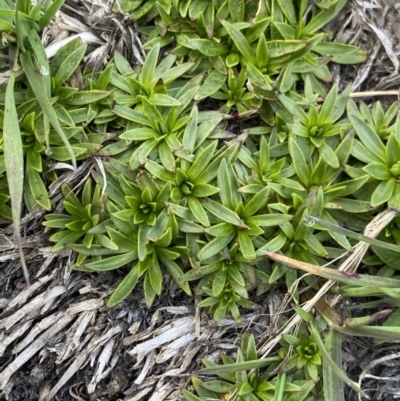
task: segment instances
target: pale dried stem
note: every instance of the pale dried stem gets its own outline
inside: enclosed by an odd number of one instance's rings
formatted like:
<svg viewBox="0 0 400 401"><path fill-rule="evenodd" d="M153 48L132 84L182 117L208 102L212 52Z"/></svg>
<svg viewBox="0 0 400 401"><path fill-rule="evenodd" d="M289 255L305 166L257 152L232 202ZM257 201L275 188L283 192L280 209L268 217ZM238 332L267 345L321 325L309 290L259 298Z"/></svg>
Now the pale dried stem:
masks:
<svg viewBox="0 0 400 401"><path fill-rule="evenodd" d="M383 228L387 226L390 222L400 211L400 209L388 209L375 217L366 227L364 233L367 237L375 238ZM353 248L353 252L351 254L340 266L338 270L351 273L355 272L357 268L364 256L370 244L360 242ZM295 315L282 330L278 333L260 349L261 358L265 358L271 352L281 339L283 334L288 333L303 320L299 315ZM305 303L302 307L306 312L310 312L318 300L320 300L336 282L328 280L320 289L313 298ZM341 296L337 296L330 302L331 306L335 305L339 300Z"/></svg>

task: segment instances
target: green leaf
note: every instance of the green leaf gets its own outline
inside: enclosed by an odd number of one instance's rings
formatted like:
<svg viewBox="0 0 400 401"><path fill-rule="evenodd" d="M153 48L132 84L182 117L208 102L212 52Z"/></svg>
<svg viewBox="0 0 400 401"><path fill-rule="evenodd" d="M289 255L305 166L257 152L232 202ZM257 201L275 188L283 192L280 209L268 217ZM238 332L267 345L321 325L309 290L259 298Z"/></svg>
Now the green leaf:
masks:
<svg viewBox="0 0 400 401"><path fill-rule="evenodd" d="M2 32L6 32L8 33L14 30L15 29L14 25L4 20L0 20L0 31Z"/></svg>
<svg viewBox="0 0 400 401"><path fill-rule="evenodd" d="M219 237L229 236L235 234L236 231L233 225L229 223L224 222L224 223L217 224L205 229L205 232L210 235L214 236Z"/></svg>
<svg viewBox="0 0 400 401"><path fill-rule="evenodd" d="M136 250L137 247L133 240L124 234L118 231L113 229L112 227L106 226L106 229L109 236L112 242L116 244L120 249L124 249L130 251Z"/></svg>
<svg viewBox="0 0 400 401"><path fill-rule="evenodd" d="M305 125L307 124L308 118L302 107L290 98L284 95L279 95L278 97L280 101L290 114L294 117L296 117Z"/></svg>
<svg viewBox="0 0 400 401"><path fill-rule="evenodd" d="M149 92L151 92L153 88L157 81L157 77L155 75L156 67L158 59L160 49L160 45L156 44L148 54L142 67L141 74L141 80L142 84L146 87Z"/></svg>
<svg viewBox="0 0 400 401"><path fill-rule="evenodd" d="M151 96L150 100L153 105L158 106L164 106L168 107L179 106L183 105L179 101L170 96L163 94L156 93Z"/></svg>
<svg viewBox="0 0 400 401"><path fill-rule="evenodd" d="M159 143L157 140L148 140L144 142L133 152L129 162L132 169L136 169L147 162L147 157L150 153Z"/></svg>
<svg viewBox="0 0 400 401"><path fill-rule="evenodd" d="M220 189L219 195L223 205L224 206L232 210L235 210L235 205L233 193L236 189L236 181L235 183L236 178L232 172L228 168L226 161L226 159L223 159L220 165L217 178L217 184Z"/></svg>
<svg viewBox="0 0 400 401"><path fill-rule="evenodd" d="M239 51L244 57L248 62L254 66L257 65L256 57L250 45L244 35L233 25L226 21L221 20L222 25L223 25L232 39Z"/></svg>
<svg viewBox="0 0 400 401"><path fill-rule="evenodd" d="M153 289L157 295L161 295L162 285L162 274L156 254L153 254L147 270L147 274L149 277L150 282Z"/></svg>
<svg viewBox="0 0 400 401"><path fill-rule="evenodd" d="M158 149L160 160L162 164L165 168L167 170L170 172L175 172L176 168L175 159L173 154L170 148L166 142L162 141L158 146Z"/></svg>
<svg viewBox="0 0 400 401"><path fill-rule="evenodd" d="M155 138L158 134L156 131L150 128L137 128L125 131L120 135L120 139L136 141L141 141Z"/></svg>
<svg viewBox="0 0 400 401"><path fill-rule="evenodd" d="M366 148L378 157L382 162L386 163L386 149L378 135L369 125L357 116L353 114L349 114L349 119L353 125L357 134L362 142Z"/></svg>
<svg viewBox="0 0 400 401"><path fill-rule="evenodd" d="M215 216L222 220L232 224L236 226L244 228L248 228L244 222L240 219L238 215L226 207L217 202L214 201L208 198L206 198L203 203L204 208L206 209Z"/></svg>
<svg viewBox="0 0 400 401"><path fill-rule="evenodd" d="M14 227L14 234L18 247L25 280L29 287L29 274L26 265L23 253L20 232L21 206L22 206L24 179L24 169L23 150L18 118L15 102L14 92L15 78L15 73L12 71L6 88L4 113L3 132L3 139L4 159L7 176L7 180L10 194L12 209L12 215Z"/></svg>
<svg viewBox="0 0 400 401"><path fill-rule="evenodd" d="M329 361L324 358L323 357L322 364L324 383L324 395L326 401L345 401L344 395L343 382L340 377L336 374ZM325 341L326 350L335 366L342 366L342 335L338 331L330 330Z"/></svg>
<svg viewBox="0 0 400 401"><path fill-rule="evenodd" d="M95 234L96 239L99 244L105 248L111 249L114 250L119 250L119 247L105 235L103 234Z"/></svg>
<svg viewBox="0 0 400 401"><path fill-rule="evenodd" d="M39 173L34 169L27 165L27 172L29 184L33 197L37 204L41 206L47 210L51 210L51 205L49 197L45 186L41 178Z"/></svg>
<svg viewBox="0 0 400 401"><path fill-rule="evenodd" d="M215 238L209 242L199 251L198 255L197 255L200 261L203 261L208 259L216 255L224 249L231 242L235 235L234 234L232 235L223 237L219 237Z"/></svg>
<svg viewBox="0 0 400 401"><path fill-rule="evenodd" d="M288 20L291 26L297 26L298 22L297 23L296 12L293 3L291 0L278 0L278 3L280 8L282 12Z"/></svg>
<svg viewBox="0 0 400 401"><path fill-rule="evenodd" d="M296 35L296 33L292 26L286 23L279 22L275 22L274 20L274 25L277 29L283 38L283 39L288 40L294 40Z"/></svg>
<svg viewBox="0 0 400 401"><path fill-rule="evenodd" d="M40 18L39 25L40 30L43 30L50 22L57 12L63 5L65 1L66 0L55 0L47 9L43 16Z"/></svg>
<svg viewBox="0 0 400 401"><path fill-rule="evenodd" d="M223 86L226 81L226 75L214 69L207 77L204 82L200 89L195 96L194 99L198 101L209 97L217 92Z"/></svg>
<svg viewBox="0 0 400 401"><path fill-rule="evenodd" d="M225 270L221 269L220 269L214 277L212 283L212 293L214 297L218 297L222 292L225 286L227 276L227 272Z"/></svg>
<svg viewBox="0 0 400 401"><path fill-rule="evenodd" d="M138 244L137 242L138 248L138 258L140 262L143 262L146 257L147 253L147 249L146 245L148 244L148 240L147 235L148 231L148 227L146 227L144 223L139 225L138 240Z"/></svg>
<svg viewBox="0 0 400 401"><path fill-rule="evenodd" d="M84 44L75 49L72 53L71 52L68 56L61 64L56 73L54 77L55 91L66 81L67 81L79 66L86 51L88 45Z"/></svg>
<svg viewBox="0 0 400 401"><path fill-rule="evenodd" d="M314 47L314 51L322 55L336 56L340 56L356 52L360 49L356 46L350 45L342 43L332 42L321 42Z"/></svg>
<svg viewBox="0 0 400 401"><path fill-rule="evenodd" d="M271 18L269 17L258 20L249 27L246 31L246 32L245 36L249 43L252 43L259 38L261 34L265 32L271 22Z"/></svg>
<svg viewBox="0 0 400 401"><path fill-rule="evenodd" d="M102 271L114 270L127 264L137 259L138 255L136 251L131 251L124 254L109 257L96 261L86 263L85 262L83 266L91 270Z"/></svg>
<svg viewBox="0 0 400 401"><path fill-rule="evenodd" d="M189 296L191 296L191 290L188 282L184 281L183 278L183 272L179 265L172 260L166 258L161 255L159 255L160 260L168 272L179 287Z"/></svg>
<svg viewBox="0 0 400 401"><path fill-rule="evenodd" d="M208 166L210 162L214 155L215 150L218 144L218 141L214 141L209 145L198 155L193 163L187 172L187 176L192 183L196 183L196 179Z"/></svg>
<svg viewBox="0 0 400 401"><path fill-rule="evenodd" d="M242 254L245 259L250 260L254 259L256 256L254 248L254 246L251 239L247 233L243 230L238 230L237 235L238 233L239 244L240 250Z"/></svg>
<svg viewBox="0 0 400 401"><path fill-rule="evenodd" d="M220 189L214 186L207 184L199 183L201 184L195 184L192 193L193 196L198 197L207 197L215 194L219 192L221 190Z"/></svg>
<svg viewBox="0 0 400 401"><path fill-rule="evenodd" d="M229 276L234 280L230 280L231 285L233 285L232 283L234 282L238 284L238 286L243 287L245 287L246 284L238 268L234 265L230 265L228 271ZM242 293L238 294L241 295L243 297Z"/></svg>
<svg viewBox="0 0 400 401"><path fill-rule="evenodd" d="M112 73L113 71L113 66L114 65L110 64L100 73L98 80L98 88L101 90L106 90L110 82Z"/></svg>
<svg viewBox="0 0 400 401"><path fill-rule="evenodd" d="M191 69L195 66L195 63L187 62L189 63L184 63L172 68L170 68L166 70L160 75L159 79L160 79L165 83L163 84L167 84L171 83Z"/></svg>
<svg viewBox="0 0 400 401"><path fill-rule="evenodd" d="M196 396L185 389L184 390L183 388L182 393L187 401L203 401L202 399Z"/></svg>
<svg viewBox="0 0 400 401"><path fill-rule="evenodd" d="M318 119L318 124L322 124L328 122L331 115L334 110L337 101L338 89L337 84L335 84L332 88L329 93L325 99L323 104L318 114L319 114Z"/></svg>
<svg viewBox="0 0 400 401"><path fill-rule="evenodd" d="M253 215L259 211L267 202L270 189L269 187L265 187L259 192L251 198L251 199L246 205L244 209L244 216L247 218Z"/></svg>
<svg viewBox="0 0 400 401"><path fill-rule="evenodd" d="M319 148L319 152L324 156L325 160L326 163L331 167L335 169L339 169L339 161L335 153L331 147L325 142L322 142L321 146Z"/></svg>
<svg viewBox="0 0 400 401"><path fill-rule="evenodd" d="M120 303L132 292L136 285L138 281L138 268L136 263L131 269L131 270L128 274L121 282L114 291L112 295L109 299L107 303L107 307L112 307Z"/></svg>
<svg viewBox="0 0 400 401"><path fill-rule="evenodd" d="M302 31L302 35L310 35L314 33L323 27L336 16L339 11L347 4L347 0L339 0L326 11L322 10L314 16Z"/></svg>
<svg viewBox="0 0 400 401"><path fill-rule="evenodd" d="M377 187L373 193L371 199L371 206L375 207L384 203L388 201L391 197L393 193L396 183L395 185L395 180L394 178L390 178L386 180L381 182Z"/></svg>
<svg viewBox="0 0 400 401"><path fill-rule="evenodd" d="M54 76L62 63L68 56L70 54L73 52L82 45L82 41L80 37L78 37L70 41L58 50L57 52L53 57L50 64L50 76ZM78 88L74 89L78 90Z"/></svg>
<svg viewBox="0 0 400 401"><path fill-rule="evenodd" d="M114 255L120 253L125 253L122 251L116 251L108 249L96 244L91 244L91 248L87 248L84 244L77 244L67 243L66 242L65 247L79 253L79 254L91 256L95 256ZM78 233L74 233L72 234L76 234ZM90 271L89 269L86 270Z"/></svg>
<svg viewBox="0 0 400 401"><path fill-rule="evenodd" d="M78 106L85 105L89 104L94 103L107 97L110 95L110 92L101 90L93 90L85 91L81 91L77 92L63 101L63 105Z"/></svg>
<svg viewBox="0 0 400 401"><path fill-rule="evenodd" d="M252 386L248 383L243 383L240 387L238 394L242 397L247 401L253 401L257 400L258 401L257 397L255 397L252 393L254 390ZM250 396L250 398L246 397L249 396Z"/></svg>
<svg viewBox="0 0 400 401"><path fill-rule="evenodd" d="M294 139L290 137L289 142L289 147L290 153L292 157L293 166L297 175L305 186L308 187L310 183L309 180L310 174L309 167L306 161L306 159L300 147Z"/></svg>
<svg viewBox="0 0 400 401"><path fill-rule="evenodd" d="M213 40L205 39L188 39L188 41L193 48L197 50L201 53L208 57L214 57L222 55L228 53L230 49L227 45L223 45Z"/></svg>
<svg viewBox="0 0 400 401"><path fill-rule="evenodd" d="M387 161L389 166L392 166L399 161L400 149L400 117L398 117L396 121L395 127L395 131L391 134L387 142L386 147L386 155Z"/></svg>
<svg viewBox="0 0 400 401"><path fill-rule="evenodd" d="M143 113L140 113L128 107L124 106L117 105L111 110L120 117L121 117L129 121L132 121L138 124L144 125L147 126L152 126L152 124Z"/></svg>
<svg viewBox="0 0 400 401"><path fill-rule="evenodd" d="M149 276L146 272L144 280L143 287L145 294L145 301L148 308L150 308L157 294L155 292L151 285Z"/></svg>
<svg viewBox="0 0 400 401"><path fill-rule="evenodd" d="M282 401L285 388L286 380L286 372L280 372L278 375L276 382L276 385L274 395L274 401Z"/></svg>
<svg viewBox="0 0 400 401"><path fill-rule="evenodd" d="M271 91L272 87L270 83L266 77L254 66L248 63L247 67L248 77L251 83L255 86L267 91Z"/></svg>
<svg viewBox="0 0 400 401"><path fill-rule="evenodd" d="M275 357L264 358L256 360L251 361L239 362L232 363L221 366L221 365L204 368L196 372L199 374L217 374L222 373L226 374L230 373L234 373L242 371L247 371L267 366L281 361L280 357L274 356Z"/></svg>
<svg viewBox="0 0 400 401"><path fill-rule="evenodd" d="M204 226L204 227L208 227L210 226L210 222L201 202L195 197L193 196L189 196L187 200L188 202L188 206L190 210L198 222Z"/></svg>
<svg viewBox="0 0 400 401"><path fill-rule="evenodd" d="M129 63L122 55L122 54L117 51L114 54L114 61L115 65L120 73L120 74L125 75L133 73L133 70Z"/></svg>
<svg viewBox="0 0 400 401"><path fill-rule="evenodd" d="M217 380L213 380L209 381L200 383L202 387L208 390L213 391L217 393L222 393L224 394L230 392L230 391L234 386L234 384L223 381Z"/></svg>
<svg viewBox="0 0 400 401"><path fill-rule="evenodd" d="M228 0L229 11L232 19L232 22L236 23L245 21L245 7L244 0Z"/></svg>
<svg viewBox="0 0 400 401"><path fill-rule="evenodd" d="M59 121L55 112L46 93L45 88L45 84L42 75L37 73L31 59L31 54L29 52L20 55L20 60L25 72L26 76L33 91L44 113L62 140L70 155L73 166L76 168L76 160L75 155L69 142L67 137L60 126Z"/></svg>
<svg viewBox="0 0 400 401"><path fill-rule="evenodd" d="M265 67L267 65L268 59L268 45L265 39L265 38L264 34L261 34L258 43L256 50L256 57L257 65L261 68Z"/></svg>
<svg viewBox="0 0 400 401"><path fill-rule="evenodd" d="M204 171L196 178L196 183L208 183L217 176L219 169L220 164L225 157L227 161L231 161L236 156L239 149L240 143L234 143L230 145L212 161L208 165ZM198 157L197 157L194 163L196 163Z"/></svg>
<svg viewBox="0 0 400 401"><path fill-rule="evenodd" d="M254 224L261 227L270 227L279 226L279 225L289 221L293 218L293 216L285 214L267 214L263 215L258 215L247 218L246 221L249 224Z"/></svg>
<svg viewBox="0 0 400 401"><path fill-rule="evenodd" d="M61 250L65 247L66 244L72 243L76 241L83 236L83 232L72 232L68 230L66 230L57 233L50 237L51 242L52 241L57 242L55 246L52 248L52 252L57 252Z"/></svg>
<svg viewBox="0 0 400 401"><path fill-rule="evenodd" d="M341 55L337 55L332 57L332 62L345 65L351 65L355 64L364 63L368 58L368 53L360 49L357 49L356 51L349 53Z"/></svg>
<svg viewBox="0 0 400 401"><path fill-rule="evenodd" d="M142 101L143 109L145 114L147 118L152 124L153 127L155 127L157 123L163 124L164 122L159 110L147 99L143 96Z"/></svg>
<svg viewBox="0 0 400 401"><path fill-rule="evenodd" d="M300 50L305 49L309 42L302 40L277 40L273 41L267 41L268 57L271 58L276 58L284 56L290 54L294 54Z"/></svg>
<svg viewBox="0 0 400 401"><path fill-rule="evenodd" d="M366 166L362 169L374 178L381 181L390 179L391 175L388 168L385 164L379 163L371 163Z"/></svg>

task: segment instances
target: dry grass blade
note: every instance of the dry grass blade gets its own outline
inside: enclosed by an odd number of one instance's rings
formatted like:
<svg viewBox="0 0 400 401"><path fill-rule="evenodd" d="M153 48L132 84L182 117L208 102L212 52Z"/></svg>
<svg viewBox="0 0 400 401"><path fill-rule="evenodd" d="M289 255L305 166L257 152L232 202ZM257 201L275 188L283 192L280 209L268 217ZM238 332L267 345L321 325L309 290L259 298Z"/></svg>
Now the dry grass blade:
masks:
<svg viewBox="0 0 400 401"><path fill-rule="evenodd" d="M18 117L15 102L14 93L15 75L13 71L6 89L4 119L3 136L4 156L12 207L12 214L14 226L14 234L18 245L21 262L26 283L30 286L28 271L23 253L20 233L21 211L23 195L24 169L22 139L20 131Z"/></svg>
<svg viewBox="0 0 400 401"><path fill-rule="evenodd" d="M327 279L346 284L357 286L375 285L390 288L398 288L398 280L384 277L376 277L367 275L345 272L338 270L323 267L303 262L278 254L270 252L262 252L277 262L289 267L307 272Z"/></svg>
<svg viewBox="0 0 400 401"><path fill-rule="evenodd" d="M366 367L364 369L360 375L358 382L358 384L361 388L361 384L363 379L366 375L369 370L378 365L392 360L400 358L400 352L396 352L398 353L391 354L377 359L375 359ZM359 400L361 401L361 396L359 393Z"/></svg>
<svg viewBox="0 0 400 401"><path fill-rule="evenodd" d="M383 228L387 226L393 218L397 215L398 211L388 209L375 217L367 226L363 234L374 239ZM349 257L339 266L338 271L347 272L354 272L363 258L369 246L366 242L360 242L355 246L353 251ZM273 350L275 346L281 339L283 334L288 333L302 321L301 316L295 315L279 333L260 348L260 353L265 357ZM313 308L317 301L323 297L335 283L333 280L328 280L319 290L313 298L305 303L302 307L307 313ZM334 305L341 298L338 296L329 304Z"/></svg>

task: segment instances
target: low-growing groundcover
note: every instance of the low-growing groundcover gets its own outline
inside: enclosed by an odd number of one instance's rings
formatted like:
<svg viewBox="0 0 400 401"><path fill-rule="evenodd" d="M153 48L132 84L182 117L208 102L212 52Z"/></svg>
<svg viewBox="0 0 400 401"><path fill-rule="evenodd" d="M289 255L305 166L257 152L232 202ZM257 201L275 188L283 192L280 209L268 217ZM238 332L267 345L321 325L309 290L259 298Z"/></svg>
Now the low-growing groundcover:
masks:
<svg viewBox="0 0 400 401"><path fill-rule="evenodd" d="M135 23L148 51L143 66L134 68L118 51L101 72L90 71L82 61L88 47L78 38L72 39L48 60L39 35L63 2L1 4L1 29L3 34L1 66L7 81L1 90L2 155L0 160L2 179L1 217L12 221L19 244L21 211L47 210L43 221L56 252L66 249L74 251L72 269L90 273L122 269L126 274L107 301L109 308L119 304L141 285L149 309L163 292L165 280L172 281L189 297L195 295L217 323L230 315L240 324L243 311L259 308L253 299L284 285L296 306L309 299L323 284L316 275L344 284L333 291L355 297L379 296L392 310L398 304L397 253L400 249L399 217L394 218L375 242L359 234L383 209L400 209L400 124L397 102L385 110L379 102L370 109L363 103L357 104L350 99L351 87L340 88L332 82L329 62L345 65L366 62L367 54L356 47L329 41L330 33L326 26L346 6L347 0L316 1L269 0L159 1L124 1L113 6L113 12L126 12ZM222 380L205 380L193 377L193 392L183 391L186 400L229 399L245 400L335 400L343 381L356 391L363 391L340 370L340 334L398 340L397 310L383 326L367 325L390 315L390 311L347 320L320 300L315 306L322 320L295 306L295 311L302 320L295 331L284 334L272 357L262 358L257 352L254 337L245 335L234 360L224 355L224 367L214 368L214 362L204 361L206 373L216 373ZM346 255L358 241L369 240L373 249L362 262L374 270L374 276L339 273L335 261ZM63 201L58 206L51 203L48 186L58 179L58 170L75 169L86 158L93 162L90 177L75 188L65 182L61 186ZM70 84L78 76L79 88ZM260 375L253 370L266 366ZM315 274L302 276L301 270ZM329 269L320 267L330 261Z"/></svg>

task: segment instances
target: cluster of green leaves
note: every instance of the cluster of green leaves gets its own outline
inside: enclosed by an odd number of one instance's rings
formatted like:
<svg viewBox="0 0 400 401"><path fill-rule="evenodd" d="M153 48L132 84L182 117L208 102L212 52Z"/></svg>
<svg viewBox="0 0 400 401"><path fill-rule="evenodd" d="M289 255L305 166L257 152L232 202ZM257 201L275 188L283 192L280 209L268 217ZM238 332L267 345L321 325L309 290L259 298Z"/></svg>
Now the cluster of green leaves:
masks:
<svg viewBox="0 0 400 401"><path fill-rule="evenodd" d="M107 140L97 154L108 158L103 161L105 171L93 174L97 186L92 201L86 186L82 193L82 202L73 197L76 210L72 211L68 199L70 190L64 190L66 210L71 216L47 215L45 225L54 228L68 228L50 238L57 243L55 251L64 245L80 253L74 268L87 271L116 269L130 263L131 269L109 301L110 307L125 299L142 278L147 305L151 304L162 291L163 267L186 294L192 294L188 282L197 281L195 292L204 298L198 306L207 307L218 322L228 313L240 322L240 307L254 309L258 306L250 300L249 291L254 290L260 296L283 276L289 289L298 277L298 272L281 263L265 260L265 251L284 252L287 256L301 261L320 265L350 249L353 243L344 233L309 224L308 216L313 215L337 227L343 222L356 221L359 228L367 222L358 217L361 212L367 217L376 211L372 193L365 190L371 180L368 168L358 167L368 154L357 150L371 135L360 134L356 119L374 133L374 127L356 116L357 107L347 100L348 89L340 95L334 85L322 103L305 101L301 103L289 93L270 103L275 111L276 126L253 127L236 136L227 131L227 116L219 112L199 111L195 100L197 95L207 90L209 83L202 73L184 81L181 77L189 66L171 67L176 58L170 55L157 67L159 49L156 45L151 51L142 71L135 72L118 53L106 69L110 78L107 88L114 102L108 110L104 107L93 121L111 125L118 134ZM396 123L385 138L378 138L383 147L397 139L400 123ZM354 111L345 117L346 105Z"/></svg>
<svg viewBox="0 0 400 401"><path fill-rule="evenodd" d="M204 368L197 373L202 374L215 374L219 378L212 380L202 380L192 375L192 384L197 395L184 389L183 394L187 401L196 401L224 399L230 399L240 401L269 401L278 399L288 401L317 400L324 400L321 378L322 355L315 342L307 331L306 327L302 324L303 333L296 336L286 335L282 343L284 345L276 356L265 358L260 358L257 353L254 336L244 333L240 347L236 350L236 360L226 355L222 355L223 366L207 360L203 360ZM296 348L294 353L289 359L287 358L292 346Z"/></svg>
<svg viewBox="0 0 400 401"><path fill-rule="evenodd" d="M273 88L277 87L280 92L288 92L303 75L311 74L313 79L317 78L327 82L331 81L331 75L326 65L330 61L346 64L360 63L366 60L366 55L356 47L335 43L330 43L326 40L328 35L319 31L336 16L345 5L347 0L331 1L323 6L318 3L310 8L308 0L268 0L259 2L254 0L196 0L159 0L146 2L126 0L113 7L115 12L121 11L130 13L131 18L139 22L140 31L149 37L144 47L150 50L154 45L167 46L175 44L173 51L179 58L179 63L186 61L193 62L192 73L213 69L214 93L226 85L226 77L232 68L247 69L247 76L250 82L250 91L260 99L274 97ZM225 95L217 94L218 98L228 98L228 105L235 101L235 97L225 89ZM252 97L248 93L243 100L247 101Z"/></svg>
<svg viewBox="0 0 400 401"><path fill-rule="evenodd" d="M198 306L207 307L218 322L228 313L240 322L240 307L254 309L257 305L249 299L249 290L261 295L283 276L290 289L300 274L279 262L266 259L265 252L280 252L299 261L320 265L350 249L354 241L338 230L310 224L308 216L312 215L338 228L344 222L359 231L381 206L399 207L399 183L400 121L395 119L395 104L385 113L379 103L372 110L348 100L350 87L340 94L335 84L328 94L316 79L331 80L326 65L329 60L347 63L361 62L366 56L355 47L325 42L327 35L319 32L345 5L345 0L332 1L326 6L286 0L259 2L235 0L205 2L157 0L153 2L121 3L149 36L146 46L150 50L142 68L134 69L118 52L102 72L94 74L79 66L87 48L78 39L72 40L49 61L38 36L46 18L62 3L46 4L39 14L28 4L20 3L18 11L5 4L4 30L8 38L2 46L12 71L5 93L0 95L4 154L0 154L0 173L7 175L12 203L16 205L22 194L29 211L37 204L49 210L51 206L46 186L56 177L55 163L80 160L95 154L102 159L102 166L85 185L79 199L67 185L63 186L65 214L47 214L45 225L59 231L51 236L55 252L66 246L79 253L74 268L87 271L103 271L130 265L130 270L109 301L110 306L120 303L142 280L147 304L151 305L163 289L163 268L184 292L191 294L190 282L197 281L195 292L204 298ZM266 124L231 133L230 113L237 111L241 117L248 112L257 113ZM208 97L225 102L220 111L204 111L197 104ZM370 263L391 263L392 254L377 250ZM9 219L8 192L5 187L0 213ZM160 61L160 47L174 43L178 45ZM389 242L399 243L396 227L386 233ZM18 157L6 160L11 145L20 149ZM81 88L68 86L72 76L81 78ZM296 83L301 78L305 80L302 92L296 92Z"/></svg>
<svg viewBox="0 0 400 401"><path fill-rule="evenodd" d="M103 72L91 76L83 71L83 81L87 89L76 93L62 84L66 81L52 79L52 87L58 97L56 107L79 128L80 134L91 135L90 145L76 144L76 155L86 157L94 152L104 158L105 173L94 174L97 190L83 189L81 201L64 188L65 209L71 216L47 215L45 225L57 229L66 228L50 238L56 242L55 251L66 245L79 253L75 268L87 271L115 269L131 263L131 269L110 300L110 306L123 301L142 278L148 306L162 292L162 267L187 294L192 294L188 282L197 281L196 293L205 297L199 306L208 307L218 322L229 312L239 322L239 307L254 309L258 306L249 300L249 291L256 288L259 296L284 275L289 288L296 280L297 272L280 264L267 262L262 251L284 251L289 257L321 265L327 257L334 257L352 246L345 235L322 229L317 232L304 221L311 214L338 225L337 219L346 220L351 213L369 212L373 209L369 198L361 200L352 196L370 179L367 173L346 179L347 163L353 155L354 134L350 131L351 123L344 118L348 89L340 96L335 85L321 105L316 103L318 95L308 79L303 97L290 91L267 105L274 111L275 126L253 127L236 136L226 130L229 118L221 112L199 111L196 103L209 94L214 85L215 71L206 77L203 73L192 76L193 62L178 63L178 55L170 54L158 64L160 46L156 43L140 70L134 70L118 52ZM233 68L228 75L228 84L215 97L229 96L225 112L234 107L239 111L261 106L244 88L248 70ZM59 51L50 64L50 70L55 77L61 75L66 52L83 54L82 45L73 41ZM339 247L326 246L332 238ZM95 127L99 134L90 134L91 127ZM116 133L112 136L105 134L111 129ZM77 127L65 127L76 132Z"/></svg>
<svg viewBox="0 0 400 401"><path fill-rule="evenodd" d="M399 338L398 327L382 326L366 326L391 314L392 310L382 310L372 315L354 318L345 318L332 309L324 300L320 299L314 306L324 320L315 320L313 316L296 305L296 311L302 319L296 330L296 335L283 333L279 342L280 346L275 355L265 358L258 356L254 336L244 333L241 345L236 351L236 360L227 355L222 355L222 365L203 359L204 368L197 372L198 375L217 375L217 379L205 380L192 375L193 392L182 390L186 401L196 401L226 399L241 401L261 401L284 400L297 401L304 400L311 401L343 399L343 382L362 396L366 396L358 384L349 379L341 368L342 360L342 334L372 337L376 339L394 340ZM305 299L308 299L316 293L312 291L306 293ZM398 321L398 313L393 320ZM365 307L372 307L370 302Z"/></svg>
<svg viewBox="0 0 400 401"><path fill-rule="evenodd" d="M28 211L36 206L51 210L47 184L57 178L57 168L97 155L96 168L81 189L62 184L63 211L45 215L45 226L56 231L50 236L55 252L67 247L77 253L73 268L91 273L124 268L126 273L107 303L110 307L122 302L141 282L148 307L162 292L166 273L188 296L193 292L202 298L197 306L206 307L218 323L228 314L240 323L241 308L257 309L253 296L262 295L282 277L296 302L300 300L295 280L305 271L304 281L316 291L319 287L314 275L344 283L332 291L349 296L377 296L386 298L360 306L366 308L384 303L398 307L398 256L400 241L400 217L395 218L377 240L358 234L383 207L400 209L400 121L395 103L385 112L379 102L371 108L348 99L350 87L340 93L335 84L327 94L322 82L332 81L327 65L331 61L344 64L364 62L367 55L354 46L328 42L329 33L322 30L346 5L346 0L317 1L301 0L155 0L147 1L125 0L115 5L114 12L129 12L148 39L143 48L150 50L142 67L135 68L118 52L102 71L94 74L81 66L87 47L78 39L70 40L49 62L39 34L64 2L50 0L33 5L27 0L15 4L0 0L0 30L2 34L0 68L9 81L0 91L0 216L13 220L18 240L22 198ZM399 309L381 326L366 326L392 312L386 311L362 318L344 319L320 300L315 308L334 331L322 340L323 321L318 327L307 313L295 308L304 320L296 335L283 334L280 352L272 358L258 359L254 337L245 335L234 359L223 355L223 367L205 360L203 373L217 374L220 379L208 381L191 378L197 395L184 391L187 401L232 398L238 400L333 400L342 380L357 391L361 391L339 368L340 334L372 336L377 339L398 340ZM370 243L373 251L363 260L366 265L378 267L377 277L344 275L333 268L320 267L328 261L341 256L360 240ZM209 111L209 97L220 103L218 111ZM246 121L244 130L236 120L256 115L258 120ZM262 376L254 369L267 366ZM161 58L161 47L168 49Z"/></svg>

